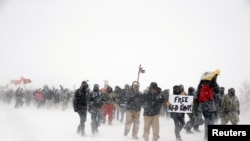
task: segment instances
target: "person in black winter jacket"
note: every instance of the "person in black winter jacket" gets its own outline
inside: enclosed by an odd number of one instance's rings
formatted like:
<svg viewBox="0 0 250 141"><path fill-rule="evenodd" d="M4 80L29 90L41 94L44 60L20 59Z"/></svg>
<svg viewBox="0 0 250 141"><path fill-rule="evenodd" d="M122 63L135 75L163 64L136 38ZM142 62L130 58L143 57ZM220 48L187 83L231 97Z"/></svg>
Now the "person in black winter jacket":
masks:
<svg viewBox="0 0 250 141"><path fill-rule="evenodd" d="M164 97L161 93L161 88L159 88L156 82L151 82L150 84L149 91L143 94L143 106L144 110L143 114L144 118L144 128L143 137L145 141L149 141L150 128L152 128L153 136L152 134L153 140L151 141L156 141L160 138L159 133L160 128L159 125L159 117L161 109L162 104L165 102L165 98Z"/></svg>
<svg viewBox="0 0 250 141"><path fill-rule="evenodd" d="M73 105L74 111L78 113L80 118L80 124L79 124L77 129L77 133L82 135L83 137L85 134L85 125L87 113L87 97L89 93L88 84L86 81L83 81L81 84L80 88L76 90L73 98Z"/></svg>

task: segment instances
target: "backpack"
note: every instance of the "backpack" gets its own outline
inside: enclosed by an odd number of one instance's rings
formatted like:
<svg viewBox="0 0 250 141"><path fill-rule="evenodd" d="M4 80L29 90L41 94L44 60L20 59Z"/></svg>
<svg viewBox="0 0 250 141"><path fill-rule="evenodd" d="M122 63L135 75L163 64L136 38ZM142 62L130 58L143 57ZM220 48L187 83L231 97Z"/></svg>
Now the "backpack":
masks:
<svg viewBox="0 0 250 141"><path fill-rule="evenodd" d="M210 100L213 100L214 98L214 88L210 87L209 84L203 84L200 89L199 93L198 102L201 103L206 102Z"/></svg>

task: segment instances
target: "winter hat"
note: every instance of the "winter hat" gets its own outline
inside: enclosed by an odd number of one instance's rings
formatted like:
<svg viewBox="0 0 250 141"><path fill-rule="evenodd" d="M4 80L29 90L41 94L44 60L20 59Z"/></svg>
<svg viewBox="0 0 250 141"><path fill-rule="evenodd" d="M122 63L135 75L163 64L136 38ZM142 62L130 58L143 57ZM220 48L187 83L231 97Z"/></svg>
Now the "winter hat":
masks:
<svg viewBox="0 0 250 141"><path fill-rule="evenodd" d="M124 88L129 87L129 84L126 83L124 87Z"/></svg>
<svg viewBox="0 0 250 141"><path fill-rule="evenodd" d="M87 85L88 87L88 83L86 81L82 81L81 86L83 86Z"/></svg>
<svg viewBox="0 0 250 141"><path fill-rule="evenodd" d="M151 88L158 88L158 86L156 82L151 82L150 87Z"/></svg>
<svg viewBox="0 0 250 141"><path fill-rule="evenodd" d="M228 91L229 94L235 95L235 89L233 88L229 88Z"/></svg>
<svg viewBox="0 0 250 141"><path fill-rule="evenodd" d="M193 95L195 91L195 88L193 87L189 87L188 90L188 95Z"/></svg>
<svg viewBox="0 0 250 141"><path fill-rule="evenodd" d="M98 84L94 84L94 88L99 88L99 85Z"/></svg>
<svg viewBox="0 0 250 141"><path fill-rule="evenodd" d="M173 94L180 94L181 93L180 89L181 90L179 85L174 85L173 88Z"/></svg>

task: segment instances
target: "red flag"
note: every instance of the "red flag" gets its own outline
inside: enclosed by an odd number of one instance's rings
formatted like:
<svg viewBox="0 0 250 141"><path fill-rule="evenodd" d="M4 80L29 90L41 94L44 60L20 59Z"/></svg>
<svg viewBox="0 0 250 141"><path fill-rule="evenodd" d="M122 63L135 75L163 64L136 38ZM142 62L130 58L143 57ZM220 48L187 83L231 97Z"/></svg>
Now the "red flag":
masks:
<svg viewBox="0 0 250 141"><path fill-rule="evenodd" d="M29 79L27 79L23 77L21 77L21 79L23 82L23 84L31 83L32 81Z"/></svg>
<svg viewBox="0 0 250 141"><path fill-rule="evenodd" d="M14 84L16 87L16 85L20 85L21 84L23 80L21 79L19 80L11 80L11 84Z"/></svg>

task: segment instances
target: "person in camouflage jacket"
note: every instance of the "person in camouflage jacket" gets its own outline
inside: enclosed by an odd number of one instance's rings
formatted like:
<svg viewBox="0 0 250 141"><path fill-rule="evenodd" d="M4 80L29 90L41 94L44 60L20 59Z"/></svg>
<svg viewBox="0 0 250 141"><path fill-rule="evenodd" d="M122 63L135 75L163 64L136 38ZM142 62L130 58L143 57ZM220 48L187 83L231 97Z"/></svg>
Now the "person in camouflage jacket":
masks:
<svg viewBox="0 0 250 141"><path fill-rule="evenodd" d="M228 90L228 94L224 95L223 100L222 98L222 103L221 107L222 111L221 120L221 124L227 124L230 120L231 124L235 125L238 124L239 120L240 109L240 105L238 97L235 94L235 89L233 88L229 88Z"/></svg>

